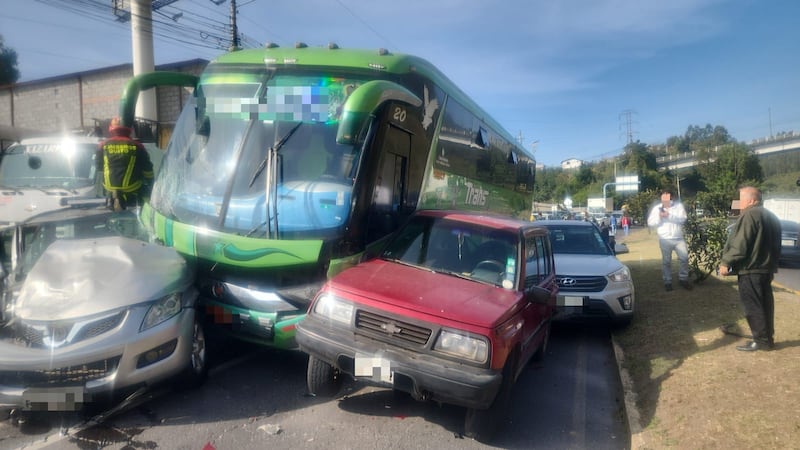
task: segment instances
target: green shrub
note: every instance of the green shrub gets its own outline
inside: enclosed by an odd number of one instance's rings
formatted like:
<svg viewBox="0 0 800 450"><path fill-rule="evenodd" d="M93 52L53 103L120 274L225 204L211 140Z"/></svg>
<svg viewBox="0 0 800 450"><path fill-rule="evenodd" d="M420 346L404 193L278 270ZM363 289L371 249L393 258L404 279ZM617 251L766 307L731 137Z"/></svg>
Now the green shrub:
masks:
<svg viewBox="0 0 800 450"><path fill-rule="evenodd" d="M690 268L695 277L696 281L700 282L716 271L720 263L722 251L728 236L727 227L730 221L725 217L710 217L698 218L693 205L687 208L688 217L684 229L689 255L689 262Z"/></svg>

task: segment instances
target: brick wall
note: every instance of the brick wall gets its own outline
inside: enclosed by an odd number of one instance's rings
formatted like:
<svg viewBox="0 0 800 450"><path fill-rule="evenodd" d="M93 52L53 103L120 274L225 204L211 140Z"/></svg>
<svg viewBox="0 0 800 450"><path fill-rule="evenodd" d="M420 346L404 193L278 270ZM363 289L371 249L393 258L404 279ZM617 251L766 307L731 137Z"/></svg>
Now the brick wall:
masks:
<svg viewBox="0 0 800 450"><path fill-rule="evenodd" d="M112 117L118 115L121 94L126 83L132 75L132 65L124 65L65 75L0 87L0 125L4 125L46 132L81 129L87 131L99 123L106 123ZM191 89L170 87L157 89L157 110L159 122L174 123L183 105L191 95ZM156 67L156 70L167 70L200 74L207 62L203 60L193 60L182 63L178 63Z"/></svg>

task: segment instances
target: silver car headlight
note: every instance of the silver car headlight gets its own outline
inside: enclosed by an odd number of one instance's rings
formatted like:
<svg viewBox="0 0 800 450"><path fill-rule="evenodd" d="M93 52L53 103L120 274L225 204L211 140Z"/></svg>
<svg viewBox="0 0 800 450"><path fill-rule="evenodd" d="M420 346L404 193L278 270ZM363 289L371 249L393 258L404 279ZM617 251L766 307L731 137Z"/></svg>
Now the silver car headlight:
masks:
<svg viewBox="0 0 800 450"><path fill-rule="evenodd" d="M449 355L479 363L485 363L488 359L488 344L485 338L481 337L474 337L445 330L442 330L434 346L434 350Z"/></svg>
<svg viewBox="0 0 800 450"><path fill-rule="evenodd" d="M624 282L631 281L630 271L627 266L623 266L622 268L608 275L608 277L611 281L618 282Z"/></svg>
<svg viewBox="0 0 800 450"><path fill-rule="evenodd" d="M344 324L349 326L352 322L354 307L352 303L343 300L328 293L321 295L315 303L313 312L318 315L327 319Z"/></svg>
<svg viewBox="0 0 800 450"><path fill-rule="evenodd" d="M153 327L177 315L182 309L180 293L173 293L162 298L150 305L140 327L140 331L143 331Z"/></svg>

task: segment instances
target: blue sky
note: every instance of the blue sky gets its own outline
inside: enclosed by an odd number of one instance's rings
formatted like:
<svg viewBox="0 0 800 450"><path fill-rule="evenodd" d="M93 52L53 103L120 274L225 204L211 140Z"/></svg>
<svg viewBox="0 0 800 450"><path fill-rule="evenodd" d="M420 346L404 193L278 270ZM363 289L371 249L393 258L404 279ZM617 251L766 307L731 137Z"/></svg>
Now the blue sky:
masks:
<svg viewBox="0 0 800 450"><path fill-rule="evenodd" d="M335 42L341 47L382 48L424 57L436 65L531 150L535 146L537 161L551 167L568 158L595 160L620 154L629 136L644 143L664 143L669 136L682 135L689 125L723 125L736 140L747 141L783 131L800 130L800 2L793 0L409 0L239 0L238 26L247 43L256 44L272 41L287 47L300 40L313 47ZM17 51L21 82L131 62L130 24L116 22L110 12L101 12L98 5L109 5L109 0L0 0L0 31L7 46ZM211 59L224 51L213 48L214 38L197 33L179 42L155 36L156 65L198 58ZM197 26L198 14L210 22L228 23L229 1L216 5L210 0L179 0L161 11L169 15L185 12L176 24ZM76 13L56 7L71 2ZM164 25L156 24L156 34L165 33Z"/></svg>

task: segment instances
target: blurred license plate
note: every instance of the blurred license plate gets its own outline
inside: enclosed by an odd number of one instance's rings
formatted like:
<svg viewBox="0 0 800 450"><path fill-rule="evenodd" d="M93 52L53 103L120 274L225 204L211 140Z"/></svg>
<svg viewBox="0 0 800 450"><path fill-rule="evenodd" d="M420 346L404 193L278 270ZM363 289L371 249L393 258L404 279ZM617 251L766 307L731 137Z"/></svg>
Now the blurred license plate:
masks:
<svg viewBox="0 0 800 450"><path fill-rule="evenodd" d="M80 409L81 405L88 400L88 395L85 394L82 386L75 386L71 387L39 388L32 388L26 389L23 393L22 398L25 404L24 410L35 411L74 411Z"/></svg>
<svg viewBox="0 0 800 450"><path fill-rule="evenodd" d="M392 374L390 361L384 358L361 354L357 354L355 358L355 367L354 371L356 377L363 377L370 378L374 380L388 383L392 383Z"/></svg>
<svg viewBox="0 0 800 450"><path fill-rule="evenodd" d="M788 246L792 247L795 245L795 241L793 240L784 239L781 243L782 246Z"/></svg>
<svg viewBox="0 0 800 450"><path fill-rule="evenodd" d="M584 297L572 296L559 296L559 303L558 301L559 306L584 306Z"/></svg>

